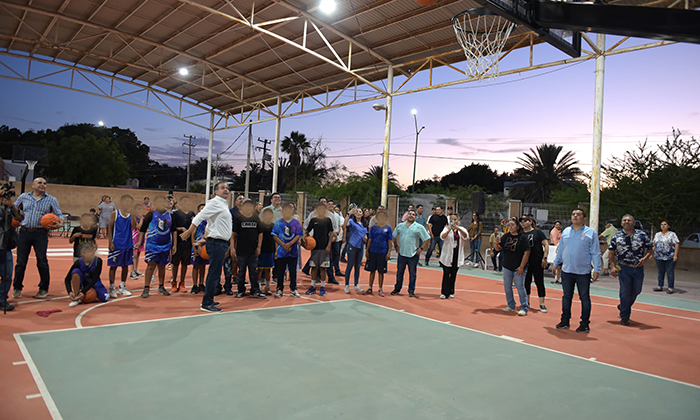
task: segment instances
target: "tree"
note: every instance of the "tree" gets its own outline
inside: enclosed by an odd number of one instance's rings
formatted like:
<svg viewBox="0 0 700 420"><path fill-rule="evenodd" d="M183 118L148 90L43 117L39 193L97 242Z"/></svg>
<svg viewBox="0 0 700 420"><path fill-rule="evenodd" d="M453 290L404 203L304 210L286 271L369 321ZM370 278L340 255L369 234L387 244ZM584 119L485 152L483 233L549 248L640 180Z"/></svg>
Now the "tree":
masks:
<svg viewBox="0 0 700 420"><path fill-rule="evenodd" d="M553 190L563 185L571 185L583 172L575 166L578 162L573 152L569 151L562 155L563 146L544 144L536 147L536 150L530 149L531 153L525 152L523 157L518 159L523 166L514 170L514 177L516 181L522 181L511 188L509 195L513 198L528 202L543 203L548 201Z"/></svg>
<svg viewBox="0 0 700 420"><path fill-rule="evenodd" d="M381 182L383 175L383 167L378 165L371 165L369 169L363 172L363 178L368 179L377 179ZM388 175L388 181L398 185L398 182L396 178L396 174L389 170Z"/></svg>
<svg viewBox="0 0 700 420"><path fill-rule="evenodd" d="M285 136L281 144L282 151L288 154L290 163L294 170L294 189L297 189L298 175L298 171L302 163L304 156L311 147L311 145L304 134L297 131L292 131L290 136Z"/></svg>

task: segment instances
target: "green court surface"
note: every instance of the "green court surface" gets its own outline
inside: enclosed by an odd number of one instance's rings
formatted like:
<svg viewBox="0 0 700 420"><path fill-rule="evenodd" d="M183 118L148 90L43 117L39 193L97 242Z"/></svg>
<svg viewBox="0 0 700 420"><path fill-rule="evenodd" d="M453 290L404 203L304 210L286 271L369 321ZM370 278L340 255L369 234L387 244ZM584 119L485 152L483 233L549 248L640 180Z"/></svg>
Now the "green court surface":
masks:
<svg viewBox="0 0 700 420"><path fill-rule="evenodd" d="M700 388L625 370L434 321L387 308L351 299L338 301L127 324L20 335L63 419L301 419L494 419L517 418L572 419L697 419L700 411Z"/></svg>

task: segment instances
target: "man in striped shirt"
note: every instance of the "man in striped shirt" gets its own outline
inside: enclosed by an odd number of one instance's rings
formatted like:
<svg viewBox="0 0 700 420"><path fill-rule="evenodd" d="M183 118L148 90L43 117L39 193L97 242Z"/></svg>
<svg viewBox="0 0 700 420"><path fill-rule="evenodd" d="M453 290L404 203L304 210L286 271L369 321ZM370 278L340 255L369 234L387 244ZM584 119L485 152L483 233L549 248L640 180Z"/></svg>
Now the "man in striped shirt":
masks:
<svg viewBox="0 0 700 420"><path fill-rule="evenodd" d="M41 225L41 219L45 214L54 213L60 219L47 228L54 229L61 227L63 223L63 216L56 198L46 193L47 184L45 178L35 178L32 184L32 191L21 194L14 204L24 212L24 217L22 221L17 243L17 260L13 285L14 289L13 298L20 298L21 294L26 267L32 246L37 260L37 266L40 276L39 291L35 297L42 298L47 297L50 279L50 274L47 256L48 238L48 230Z"/></svg>

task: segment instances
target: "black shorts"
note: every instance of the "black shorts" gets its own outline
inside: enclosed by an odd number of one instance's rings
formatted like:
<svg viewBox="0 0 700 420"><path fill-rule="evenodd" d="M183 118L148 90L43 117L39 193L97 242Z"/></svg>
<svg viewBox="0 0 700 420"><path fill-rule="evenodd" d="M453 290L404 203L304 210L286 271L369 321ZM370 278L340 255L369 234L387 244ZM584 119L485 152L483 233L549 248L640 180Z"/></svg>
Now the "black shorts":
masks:
<svg viewBox="0 0 700 420"><path fill-rule="evenodd" d="M176 253L172 255L171 262L173 265L181 265L186 266L190 264L191 262L192 249L191 246L183 245L185 246L178 246Z"/></svg>
<svg viewBox="0 0 700 420"><path fill-rule="evenodd" d="M387 272L387 267L386 254L382 253L377 253L369 252L367 259L366 258L365 270L371 272L376 271L379 273L383 274Z"/></svg>

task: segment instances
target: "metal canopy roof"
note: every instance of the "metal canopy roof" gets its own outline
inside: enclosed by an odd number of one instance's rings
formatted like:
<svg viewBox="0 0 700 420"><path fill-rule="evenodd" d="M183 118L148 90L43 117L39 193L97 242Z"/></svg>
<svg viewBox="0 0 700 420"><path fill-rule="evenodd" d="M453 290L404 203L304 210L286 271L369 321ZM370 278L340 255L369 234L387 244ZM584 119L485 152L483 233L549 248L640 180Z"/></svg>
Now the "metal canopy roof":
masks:
<svg viewBox="0 0 700 420"><path fill-rule="evenodd" d="M280 96L283 103L296 100L301 95L311 96L345 89L351 84L363 84L380 95L387 92L381 80L386 79L388 65L394 67L395 74L407 76L420 69L427 57L440 58L430 66L448 65L465 59L456 41L450 20L456 13L479 5L474 0L445 0L426 8L411 0L354 0L338 1L336 11L330 15L321 14L316 0L0 0L0 47L4 52L36 57L141 84L178 96L223 115L257 109L270 113ZM513 31L506 48L529 46L530 42L521 42L530 31L522 25ZM659 7L683 7L682 1L624 0L625 4L647 4ZM188 68L190 74L183 76L177 72L182 67Z"/></svg>

